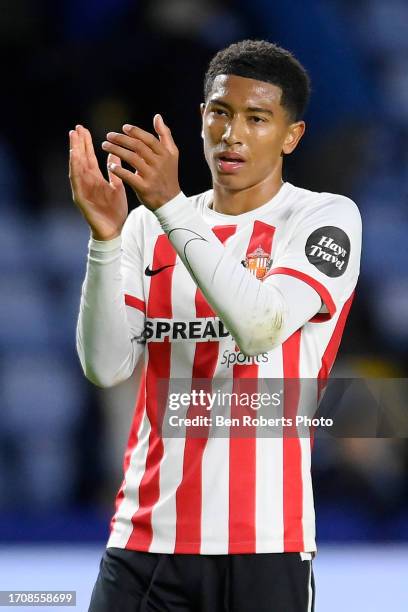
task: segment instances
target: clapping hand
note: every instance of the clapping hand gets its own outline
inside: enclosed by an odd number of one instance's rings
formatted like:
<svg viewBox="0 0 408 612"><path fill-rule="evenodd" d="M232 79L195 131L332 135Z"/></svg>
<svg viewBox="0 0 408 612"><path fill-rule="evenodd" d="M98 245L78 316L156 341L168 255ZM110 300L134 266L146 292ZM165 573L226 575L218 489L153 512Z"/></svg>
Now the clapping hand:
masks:
<svg viewBox="0 0 408 612"><path fill-rule="evenodd" d="M111 240L120 234L128 213L127 197L123 183L117 172L113 173L109 168L113 163L116 168L120 168L120 159L110 153L108 157L108 180L105 179L99 167L95 154L90 131L78 124L75 129L69 132L70 146L69 176L71 184L73 200L80 210L90 226L93 238L100 240Z"/></svg>
<svg viewBox="0 0 408 612"><path fill-rule="evenodd" d="M157 137L143 129L127 124L123 126L123 133L109 132L106 140L102 145L103 150L110 154L108 166L110 172L115 178L128 184L135 192L141 202L151 210L155 210L176 196L180 191L178 179L178 151L169 128L165 124L161 115L155 115L153 122ZM115 161L112 155L118 160L126 162L134 171L127 170L122 167L119 161Z"/></svg>

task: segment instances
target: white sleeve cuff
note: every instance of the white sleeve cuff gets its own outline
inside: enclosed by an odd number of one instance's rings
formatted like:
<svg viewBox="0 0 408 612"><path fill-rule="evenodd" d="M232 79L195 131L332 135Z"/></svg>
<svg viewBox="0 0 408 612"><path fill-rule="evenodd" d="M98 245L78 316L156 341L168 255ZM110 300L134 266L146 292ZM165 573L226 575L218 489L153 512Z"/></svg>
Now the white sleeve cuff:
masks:
<svg viewBox="0 0 408 612"><path fill-rule="evenodd" d="M121 247L122 236L120 235L111 240L101 241L96 239L91 236L88 244L89 250L103 252L109 252L114 251Z"/></svg>
<svg viewBox="0 0 408 612"><path fill-rule="evenodd" d="M94 239L91 235L88 245L88 262L103 265L108 264L116 260L120 260L122 252L121 245L122 239L121 235L111 240L105 241L101 241Z"/></svg>
<svg viewBox="0 0 408 612"><path fill-rule="evenodd" d="M162 226L167 226L181 218L185 218L186 213L192 208L188 199L182 191L178 195L157 209L153 211Z"/></svg>

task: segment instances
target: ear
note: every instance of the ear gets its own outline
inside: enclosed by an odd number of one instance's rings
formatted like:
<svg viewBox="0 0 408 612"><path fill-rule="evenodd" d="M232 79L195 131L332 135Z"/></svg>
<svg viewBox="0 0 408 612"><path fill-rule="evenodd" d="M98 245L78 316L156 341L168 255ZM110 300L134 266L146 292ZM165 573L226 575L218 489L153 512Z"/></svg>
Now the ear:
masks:
<svg viewBox="0 0 408 612"><path fill-rule="evenodd" d="M205 108L205 104L203 101L200 105L200 110L202 121L203 119ZM202 125L201 136L203 139L204 137L203 131L203 127Z"/></svg>
<svg viewBox="0 0 408 612"><path fill-rule="evenodd" d="M305 131L306 126L304 121L299 121L289 125L287 133L283 144L282 151L285 155L292 153L297 146Z"/></svg>

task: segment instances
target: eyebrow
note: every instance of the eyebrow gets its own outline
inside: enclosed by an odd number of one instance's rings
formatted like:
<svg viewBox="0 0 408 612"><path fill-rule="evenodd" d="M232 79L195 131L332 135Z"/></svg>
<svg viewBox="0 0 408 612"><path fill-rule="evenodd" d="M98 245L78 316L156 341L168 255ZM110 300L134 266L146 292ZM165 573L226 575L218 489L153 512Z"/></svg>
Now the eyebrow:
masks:
<svg viewBox="0 0 408 612"><path fill-rule="evenodd" d="M247 107L245 112L252 112L265 113L271 115L275 114L271 110L260 107ZM231 110L231 106L227 103L223 101L216 98L214 98L209 100L209 103L212 103L217 104Z"/></svg>

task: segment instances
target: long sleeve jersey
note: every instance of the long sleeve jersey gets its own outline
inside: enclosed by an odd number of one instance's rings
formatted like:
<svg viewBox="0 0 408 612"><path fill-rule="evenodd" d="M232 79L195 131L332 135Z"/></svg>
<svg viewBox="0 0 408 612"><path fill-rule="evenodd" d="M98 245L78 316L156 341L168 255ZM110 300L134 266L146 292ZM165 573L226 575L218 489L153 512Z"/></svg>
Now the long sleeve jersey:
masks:
<svg viewBox="0 0 408 612"><path fill-rule="evenodd" d="M179 379L191 390L201 381L210 390L220 378L233 391L242 379L250 379L254 385L265 379L324 379L328 377L336 355L358 278L361 244L361 219L355 203L340 195L311 192L286 183L268 203L241 215L225 215L212 210L212 190L190 198L181 193L154 213L141 206L129 215L120 237L104 243L90 239L87 272L83 286L77 332L78 353L86 376L99 386L112 386L131 376L139 358L143 358L144 366L124 463L124 478L117 497L108 545L146 551L215 554L254 552L315 551L314 505L310 474L310 440L303 436L265 436L254 428L252 437L214 436L210 425L201 428L199 437L184 435L189 429L179 425L176 436L163 435L158 416ZM297 411L288 392L282 410ZM192 401L183 408L186 417L197 414ZM239 406L229 405L230 415L237 414Z"/></svg>

